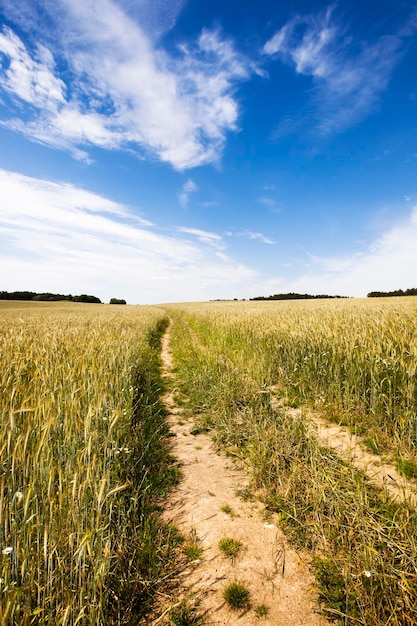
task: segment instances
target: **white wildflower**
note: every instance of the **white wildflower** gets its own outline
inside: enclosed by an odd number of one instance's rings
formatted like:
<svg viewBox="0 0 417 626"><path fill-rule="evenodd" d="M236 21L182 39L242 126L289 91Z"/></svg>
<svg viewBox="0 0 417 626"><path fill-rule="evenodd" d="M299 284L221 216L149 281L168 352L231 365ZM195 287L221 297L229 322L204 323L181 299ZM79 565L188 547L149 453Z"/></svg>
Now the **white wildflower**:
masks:
<svg viewBox="0 0 417 626"><path fill-rule="evenodd" d="M3 556L4 555L8 555L12 553L13 551L13 547L7 546L9 547L5 547L2 551Z"/></svg>

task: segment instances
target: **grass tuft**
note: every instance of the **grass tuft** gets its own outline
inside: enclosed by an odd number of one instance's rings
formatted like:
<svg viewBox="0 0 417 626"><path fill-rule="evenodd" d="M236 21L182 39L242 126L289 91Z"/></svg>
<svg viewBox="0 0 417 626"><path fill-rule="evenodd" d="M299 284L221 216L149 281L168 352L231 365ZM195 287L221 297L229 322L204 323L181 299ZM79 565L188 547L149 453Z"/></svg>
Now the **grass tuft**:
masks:
<svg viewBox="0 0 417 626"><path fill-rule="evenodd" d="M201 546L199 538L197 536L195 529L193 528L190 535L189 539L186 543L183 549L184 554L191 560L194 561L200 560L204 552L204 548Z"/></svg>
<svg viewBox="0 0 417 626"><path fill-rule="evenodd" d="M234 559L242 548L242 543L234 538L224 537L219 541L218 546L219 548L225 556Z"/></svg>
<svg viewBox="0 0 417 626"><path fill-rule="evenodd" d="M238 581L232 581L225 586L223 590L223 597L232 609L237 610L245 609L250 607L250 592L248 588L245 584Z"/></svg>
<svg viewBox="0 0 417 626"><path fill-rule="evenodd" d="M226 503L220 507L220 510L224 513L228 515L232 518L238 517L238 516L230 505Z"/></svg>
<svg viewBox="0 0 417 626"><path fill-rule="evenodd" d="M269 613L269 608L267 605L263 604L259 604L254 607L254 612L257 618L259 618L266 617Z"/></svg>

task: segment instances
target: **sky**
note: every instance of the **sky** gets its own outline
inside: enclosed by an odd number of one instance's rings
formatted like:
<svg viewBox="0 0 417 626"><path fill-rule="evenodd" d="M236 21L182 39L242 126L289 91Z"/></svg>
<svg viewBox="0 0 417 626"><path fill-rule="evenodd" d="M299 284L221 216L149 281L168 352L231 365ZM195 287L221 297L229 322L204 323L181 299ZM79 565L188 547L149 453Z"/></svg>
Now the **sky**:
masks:
<svg viewBox="0 0 417 626"><path fill-rule="evenodd" d="M107 302L114 296L135 304L250 298L288 292L365 297L368 292L417 287L417 6L414 0L347 0L331 3L309 0L95 0L0 0L0 290L92 294Z"/></svg>

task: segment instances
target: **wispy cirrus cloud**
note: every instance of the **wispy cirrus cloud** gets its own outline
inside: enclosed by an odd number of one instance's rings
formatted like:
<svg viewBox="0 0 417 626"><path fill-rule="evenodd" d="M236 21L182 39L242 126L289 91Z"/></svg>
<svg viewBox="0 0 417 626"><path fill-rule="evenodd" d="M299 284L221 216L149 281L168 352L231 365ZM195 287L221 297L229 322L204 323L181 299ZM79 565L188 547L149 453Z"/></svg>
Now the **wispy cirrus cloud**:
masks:
<svg viewBox="0 0 417 626"><path fill-rule="evenodd" d="M272 198L266 196L262 196L258 198L258 202L262 204L267 208L271 209L276 207L276 201Z"/></svg>
<svg viewBox="0 0 417 626"><path fill-rule="evenodd" d="M271 238L261 233L247 230L239 234L239 236L248 238L248 239L261 241L261 242L269 245L273 245L276 243Z"/></svg>
<svg viewBox="0 0 417 626"><path fill-rule="evenodd" d="M173 28L186 0L118 0L117 4L125 14L142 24L145 30L156 39L161 35ZM54 0L44 0L40 3L33 0L0 0L0 6L12 21L22 24L28 28L39 27L49 15L56 16L57 4ZM60 6L66 6L62 1Z"/></svg>
<svg viewBox="0 0 417 626"><path fill-rule="evenodd" d="M311 107L304 112L308 120L295 116L286 116L278 126L277 135L305 129L306 122L314 129L314 133L324 135L342 130L356 123L368 114L388 85L393 70L401 54L405 41L416 29L414 18L395 34L383 34L375 41L370 42L358 41L354 33L348 34L348 26L337 19L335 6L331 5L327 10L315 15L298 15L288 22L267 41L263 48L263 54L279 59L286 64L293 67L296 73L312 78L314 84Z"/></svg>
<svg viewBox="0 0 417 626"><path fill-rule="evenodd" d="M219 249L224 247L222 238L219 234L199 229L187 227L178 227L177 230L179 232L191 235L195 237L200 241L211 246Z"/></svg>
<svg viewBox="0 0 417 626"><path fill-rule="evenodd" d="M0 41L0 77L3 90L15 104L15 115L2 123L34 140L71 151L79 158L86 158L86 151L93 146L109 149L126 149L169 163L180 170L220 159L227 133L236 129L239 110L233 91L238 82L248 79L253 68L235 49L232 43L216 31L203 30L197 40L180 47L176 54L168 54L145 29L138 13L124 0L102 0L99 12L94 3L86 3L79 0L58 0L47 4L53 36L36 29L36 9L22 11L21 26L27 33L24 40L11 29L3 29ZM6 2L12 17L18 21L20 15ZM33 42L29 31L32 22L34 26ZM52 97L46 97L50 87Z"/></svg>
<svg viewBox="0 0 417 626"><path fill-rule="evenodd" d="M181 207L185 209L187 207L190 194L195 193L198 189L196 184L192 179L188 179L183 185L181 191L178 195L178 200Z"/></svg>
<svg viewBox="0 0 417 626"><path fill-rule="evenodd" d="M80 293L93 293L106 301L118 294L132 303L190 300L203 300L215 297L230 297L256 276L256 272L223 252L224 246L220 235L196 229L183 227L168 231L160 229L143 217L138 217L125 206L99 195L63 182L53 182L29 177L0 169L0 262L2 270L2 288L11 291L18 289Z"/></svg>
<svg viewBox="0 0 417 626"><path fill-rule="evenodd" d="M187 0L141 0L141 3L136 0L120 0L120 4L125 12L144 25L146 31L152 33L155 39L173 28L182 9Z"/></svg>
<svg viewBox="0 0 417 626"><path fill-rule="evenodd" d="M9 59L9 65L4 70L4 78L3 89L13 96L28 103L50 110L54 110L58 104L65 102L65 83L54 75L55 65L51 52L43 46L39 45L33 58L31 57L20 38L10 29L6 27L0 35L0 51L5 58Z"/></svg>

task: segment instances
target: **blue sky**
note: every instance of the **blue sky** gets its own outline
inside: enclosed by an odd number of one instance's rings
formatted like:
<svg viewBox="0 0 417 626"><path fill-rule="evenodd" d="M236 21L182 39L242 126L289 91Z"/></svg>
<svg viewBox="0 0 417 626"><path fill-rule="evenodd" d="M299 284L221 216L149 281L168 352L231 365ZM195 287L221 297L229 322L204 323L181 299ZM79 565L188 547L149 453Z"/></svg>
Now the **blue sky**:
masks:
<svg viewBox="0 0 417 626"><path fill-rule="evenodd" d="M126 298L129 303L150 303L250 297L291 291L364 297L368 291L417 287L417 9L414 1L371 0L335 2L247 0L65 0L0 0L0 289L94 294L106 302L112 297Z"/></svg>

